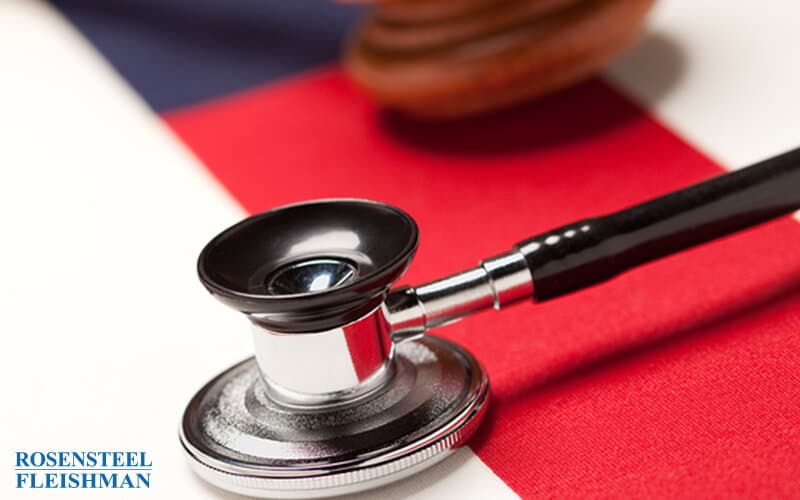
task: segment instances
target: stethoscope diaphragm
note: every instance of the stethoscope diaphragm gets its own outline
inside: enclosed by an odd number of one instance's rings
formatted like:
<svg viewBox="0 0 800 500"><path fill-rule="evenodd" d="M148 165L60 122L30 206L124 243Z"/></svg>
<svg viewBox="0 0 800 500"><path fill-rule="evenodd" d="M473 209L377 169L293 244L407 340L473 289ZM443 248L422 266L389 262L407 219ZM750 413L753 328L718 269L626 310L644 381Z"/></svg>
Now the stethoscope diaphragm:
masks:
<svg viewBox="0 0 800 500"><path fill-rule="evenodd" d="M487 405L488 377L471 354L452 343L432 336L427 337L399 344L394 354L393 372L388 382L373 394L349 404L314 410L284 407L274 401L265 391L255 359L251 358L225 371L200 390L190 403L183 417L180 438L194 471L209 482L223 489L247 495L280 498L307 498L348 494L390 483L437 463L468 440L480 423Z"/></svg>

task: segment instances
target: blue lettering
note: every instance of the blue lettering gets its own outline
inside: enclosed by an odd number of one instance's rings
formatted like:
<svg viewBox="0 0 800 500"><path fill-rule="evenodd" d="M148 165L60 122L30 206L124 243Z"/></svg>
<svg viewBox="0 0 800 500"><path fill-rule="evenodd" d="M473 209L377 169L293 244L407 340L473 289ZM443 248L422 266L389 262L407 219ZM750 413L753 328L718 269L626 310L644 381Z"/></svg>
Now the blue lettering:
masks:
<svg viewBox="0 0 800 500"><path fill-rule="evenodd" d="M88 473L81 474L82 478L82 488L96 488L96 475L93 473L90 474Z"/></svg>
<svg viewBox="0 0 800 500"><path fill-rule="evenodd" d="M149 488L150 486L150 473L137 473L137 489L143 483L145 488Z"/></svg>
<svg viewBox="0 0 800 500"><path fill-rule="evenodd" d="M122 478L122 482L120 486L120 488L135 488L131 479L126 473Z"/></svg>
<svg viewBox="0 0 800 500"><path fill-rule="evenodd" d="M107 487L116 488L117 486L117 479L116 475L110 475L100 474L100 487L103 488L109 488Z"/></svg>
<svg viewBox="0 0 800 500"><path fill-rule="evenodd" d="M107 488L122 488L129 489L150 488L152 460L145 451L52 451L15 451L16 473L16 488L40 489ZM122 470L106 473L98 471L92 472L92 468L103 470L114 467ZM35 470L25 471L26 468ZM75 472L70 472L70 467Z"/></svg>
<svg viewBox="0 0 800 500"><path fill-rule="evenodd" d="M30 457L30 462L33 467L40 467L44 466L45 460L45 455L41 452L33 452Z"/></svg>

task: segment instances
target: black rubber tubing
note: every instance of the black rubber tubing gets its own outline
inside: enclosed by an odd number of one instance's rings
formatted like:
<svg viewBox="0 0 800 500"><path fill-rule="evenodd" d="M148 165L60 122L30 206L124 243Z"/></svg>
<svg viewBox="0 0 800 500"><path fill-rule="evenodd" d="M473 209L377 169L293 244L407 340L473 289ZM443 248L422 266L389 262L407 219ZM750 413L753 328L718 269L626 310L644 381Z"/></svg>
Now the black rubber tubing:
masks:
<svg viewBox="0 0 800 500"><path fill-rule="evenodd" d="M516 244L525 257L534 280L534 300L541 301L557 297L603 281L625 270L764 222L800 209L800 147L753 165L709 180L606 216L585 219L539 235Z"/></svg>

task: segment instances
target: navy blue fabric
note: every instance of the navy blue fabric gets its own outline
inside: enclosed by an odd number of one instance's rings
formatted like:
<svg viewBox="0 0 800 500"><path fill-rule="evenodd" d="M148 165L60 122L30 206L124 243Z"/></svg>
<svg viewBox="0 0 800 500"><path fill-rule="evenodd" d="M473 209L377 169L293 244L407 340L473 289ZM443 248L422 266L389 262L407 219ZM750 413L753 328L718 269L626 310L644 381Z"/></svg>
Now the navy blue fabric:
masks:
<svg viewBox="0 0 800 500"><path fill-rule="evenodd" d="M51 0L63 12L133 86L155 110L162 111L184 106L293 74L337 59L345 36L356 20L359 9L323 0Z"/></svg>

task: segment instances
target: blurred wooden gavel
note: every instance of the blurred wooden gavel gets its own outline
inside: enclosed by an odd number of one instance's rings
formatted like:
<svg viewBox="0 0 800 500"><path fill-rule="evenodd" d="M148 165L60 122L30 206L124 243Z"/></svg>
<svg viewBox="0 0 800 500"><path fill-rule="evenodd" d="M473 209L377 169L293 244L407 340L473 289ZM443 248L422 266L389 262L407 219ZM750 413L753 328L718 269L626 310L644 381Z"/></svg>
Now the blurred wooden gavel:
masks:
<svg viewBox="0 0 800 500"><path fill-rule="evenodd" d="M350 39L345 50L345 67L353 81L383 106L422 118L456 118L496 110L539 97L582 80L599 71L617 55L635 42L642 29L645 17L655 0L354 0L372 4L372 8Z"/></svg>

